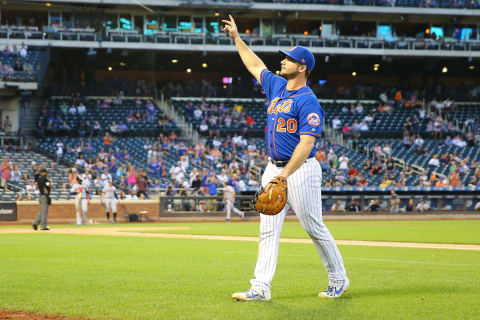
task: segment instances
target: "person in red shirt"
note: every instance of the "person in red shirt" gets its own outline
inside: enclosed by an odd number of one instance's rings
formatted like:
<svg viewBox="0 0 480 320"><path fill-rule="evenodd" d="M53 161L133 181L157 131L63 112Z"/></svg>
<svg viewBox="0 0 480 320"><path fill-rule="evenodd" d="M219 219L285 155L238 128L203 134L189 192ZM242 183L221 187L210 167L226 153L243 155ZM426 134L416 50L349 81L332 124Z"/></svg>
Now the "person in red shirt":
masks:
<svg viewBox="0 0 480 320"><path fill-rule="evenodd" d="M350 164L349 171L348 169L347 173L349 176L353 176L356 177L359 173L359 171L351 165Z"/></svg>
<svg viewBox="0 0 480 320"><path fill-rule="evenodd" d="M252 127L255 121L253 117L249 116L247 116L246 119L246 123L248 127Z"/></svg>
<svg viewBox="0 0 480 320"><path fill-rule="evenodd" d="M12 167L11 163L8 162L8 158L4 156L3 161L0 165L1 178L0 183L0 188L4 190L6 190L6 187L7 183L11 178L11 173Z"/></svg>

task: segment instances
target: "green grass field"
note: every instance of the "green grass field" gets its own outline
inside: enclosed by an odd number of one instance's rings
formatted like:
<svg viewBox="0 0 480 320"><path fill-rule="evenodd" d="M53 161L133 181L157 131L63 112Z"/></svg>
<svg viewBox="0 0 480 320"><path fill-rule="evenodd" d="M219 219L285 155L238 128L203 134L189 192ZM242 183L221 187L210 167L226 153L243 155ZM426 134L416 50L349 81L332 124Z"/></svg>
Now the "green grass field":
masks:
<svg viewBox="0 0 480 320"><path fill-rule="evenodd" d="M23 310L39 313L105 319L368 319L480 319L480 251L346 246L340 246L351 283L350 290L342 298L334 300L321 300L316 295L327 286L326 272L313 246L308 244L281 243L277 271L272 286L272 302L242 303L231 301L231 292L248 289L257 255L257 245L253 242L206 240L70 235L39 233L33 234L0 234L0 258L2 269L0 276L0 309ZM327 223L335 238L339 239L480 244L480 221L383 221L379 222L331 222ZM191 234L258 235L258 223L179 223L122 225L148 228L152 226L189 226L188 230L160 231ZM284 227L282 237L301 238L307 237L297 222L287 222Z"/></svg>

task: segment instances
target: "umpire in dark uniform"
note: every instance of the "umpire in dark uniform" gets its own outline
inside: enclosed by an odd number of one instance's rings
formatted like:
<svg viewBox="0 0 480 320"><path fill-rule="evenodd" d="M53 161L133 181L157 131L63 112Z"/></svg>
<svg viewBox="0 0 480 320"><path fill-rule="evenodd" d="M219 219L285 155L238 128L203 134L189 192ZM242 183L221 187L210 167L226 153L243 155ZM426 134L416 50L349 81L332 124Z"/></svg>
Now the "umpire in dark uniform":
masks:
<svg viewBox="0 0 480 320"><path fill-rule="evenodd" d="M51 230L47 225L48 207L51 204L50 191L52 188L52 184L50 180L47 176L47 169L42 169L35 172L35 180L38 186L40 193L39 204L40 202L40 211L37 217L32 224L33 229L37 231L39 224L42 230Z"/></svg>

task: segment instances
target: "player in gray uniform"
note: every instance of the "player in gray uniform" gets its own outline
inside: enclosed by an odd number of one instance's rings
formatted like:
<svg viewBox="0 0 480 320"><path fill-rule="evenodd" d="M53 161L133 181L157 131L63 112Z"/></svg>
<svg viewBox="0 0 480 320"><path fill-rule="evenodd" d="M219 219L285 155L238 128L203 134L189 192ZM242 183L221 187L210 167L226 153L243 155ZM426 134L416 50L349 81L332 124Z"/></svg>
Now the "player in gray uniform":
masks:
<svg viewBox="0 0 480 320"><path fill-rule="evenodd" d="M113 221L114 223L118 223L117 218L117 203L116 188L117 187L113 186L112 181L107 182L109 183L103 188L102 194L106 208L106 212L107 222L111 224L110 215L113 211Z"/></svg>
<svg viewBox="0 0 480 320"><path fill-rule="evenodd" d="M243 221L244 217L244 212L238 209L234 206L235 199L235 195L236 193L234 188L226 182L224 182L223 195L223 200L225 204L226 216L226 222L230 222L231 218L232 211L237 214L242 218Z"/></svg>
<svg viewBox="0 0 480 320"><path fill-rule="evenodd" d="M281 51L285 56L281 63L281 78L268 71L265 65L248 47L240 38L233 18L230 15L230 20L223 20L225 30L234 41L243 63L251 74L260 82L269 102L267 113L267 149L269 161L262 178L262 185L267 192L272 179L278 176L287 179L288 191L287 202L283 210L276 215L268 215L260 214L260 233L259 252L254 274L256 278L250 279L251 287L248 291L235 293L231 297L237 301L271 300L270 286L276 267L280 235L285 215L290 208L295 212L302 226L310 236L328 273L329 283L327 289L319 293L319 297L338 298L348 289L349 282L341 255L331 234L323 222L322 216L321 189L322 171L319 163L315 158L315 142L321 135L321 126L325 114L313 92L307 85L307 79L315 64L315 59L309 50L300 46L294 47L288 52Z"/></svg>
<svg viewBox="0 0 480 320"><path fill-rule="evenodd" d="M70 192L76 195L75 199L76 215L76 224L78 225L87 224L88 202L88 191L86 187L83 183L81 178L77 176L77 182L72 185Z"/></svg>

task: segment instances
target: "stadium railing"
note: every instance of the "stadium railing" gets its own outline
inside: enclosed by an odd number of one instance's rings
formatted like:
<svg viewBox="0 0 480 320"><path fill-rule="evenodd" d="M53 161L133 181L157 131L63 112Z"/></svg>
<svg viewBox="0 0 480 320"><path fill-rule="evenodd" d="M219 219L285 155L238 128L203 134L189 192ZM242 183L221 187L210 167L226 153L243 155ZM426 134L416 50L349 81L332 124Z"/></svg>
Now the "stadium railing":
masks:
<svg viewBox="0 0 480 320"><path fill-rule="evenodd" d="M321 38L317 36L307 36L299 34L289 35L275 35L271 37L256 37L242 33L242 38L248 45L265 47L274 46L288 46L301 45L306 47L317 48L360 49L376 49L408 51L464 51L471 52L480 51L480 40L467 40L447 39L440 41L430 39L406 38L380 39L375 37L337 36L330 38ZM108 30L103 38L102 34L92 31L85 31L57 30L53 29L46 32L18 31L10 32L0 31L0 39L30 40L44 40L106 42L145 43L191 45L233 45L232 39L223 34L214 34L160 31L152 36L144 35L132 30Z"/></svg>

